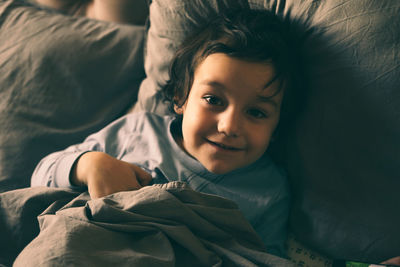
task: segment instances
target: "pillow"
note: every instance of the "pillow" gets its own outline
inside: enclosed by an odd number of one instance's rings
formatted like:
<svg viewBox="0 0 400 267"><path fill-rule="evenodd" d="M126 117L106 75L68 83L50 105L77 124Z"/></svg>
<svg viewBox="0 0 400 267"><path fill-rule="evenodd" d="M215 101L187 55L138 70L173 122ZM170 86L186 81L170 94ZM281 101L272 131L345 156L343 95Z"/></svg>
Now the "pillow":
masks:
<svg viewBox="0 0 400 267"><path fill-rule="evenodd" d="M143 60L143 43L145 35L144 27L112 23L68 16L36 7L24 2L10 0L0 2L0 125L0 192L28 186L34 168L41 158L54 151L62 149L74 143L80 142L89 134L98 130L125 112L136 99L139 86L144 77Z"/></svg>
<svg viewBox="0 0 400 267"><path fill-rule="evenodd" d="M400 178L400 90L400 6L398 1L329 0L320 2L311 20L316 32L306 43L310 82L306 108L288 140L288 168L291 175L294 196L291 225L298 238L306 243L335 258L357 259L361 261L378 262L398 255L400 246L400 202L399 198Z"/></svg>
<svg viewBox="0 0 400 267"><path fill-rule="evenodd" d="M293 203L291 214L291 229L299 241L314 249L333 258L350 258L362 261L377 262L397 255L400 244L400 202L398 198L400 185L399 173L400 159L400 78L400 7L397 0L379 1L347 0L305 1L251 0L247 1L227 0L199 0L195 1L175 0L153 0L150 9L150 25L146 47L145 66L147 77L141 85L135 110L143 109L163 114L169 112L162 100L160 90L168 78L168 66L175 50L194 28L199 27L210 15L227 7L238 6L272 10L290 21L299 29L299 37L304 38L304 70L309 85L304 94L306 98L304 109L284 143L280 148L286 159L285 163L292 183Z"/></svg>

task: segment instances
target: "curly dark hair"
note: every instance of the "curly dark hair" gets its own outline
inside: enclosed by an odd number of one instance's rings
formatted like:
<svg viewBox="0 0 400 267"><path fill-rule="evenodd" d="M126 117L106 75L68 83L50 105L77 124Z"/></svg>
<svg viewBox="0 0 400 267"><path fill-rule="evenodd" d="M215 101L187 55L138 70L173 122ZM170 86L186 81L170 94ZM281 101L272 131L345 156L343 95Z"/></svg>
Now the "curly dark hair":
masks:
<svg viewBox="0 0 400 267"><path fill-rule="evenodd" d="M170 67L170 78L163 90L165 99L171 103L171 109L175 104L179 107L184 104L189 94L194 78L194 73L199 64L209 55L215 53L223 53L232 57L252 62L270 63L274 66L276 74L271 83L276 80L280 81L279 91L283 88L290 88L294 82L293 76L296 72L296 64L287 24L276 15L266 10L260 10L243 9L239 10L230 10L222 14L218 14L206 25L186 40L177 51Z"/></svg>

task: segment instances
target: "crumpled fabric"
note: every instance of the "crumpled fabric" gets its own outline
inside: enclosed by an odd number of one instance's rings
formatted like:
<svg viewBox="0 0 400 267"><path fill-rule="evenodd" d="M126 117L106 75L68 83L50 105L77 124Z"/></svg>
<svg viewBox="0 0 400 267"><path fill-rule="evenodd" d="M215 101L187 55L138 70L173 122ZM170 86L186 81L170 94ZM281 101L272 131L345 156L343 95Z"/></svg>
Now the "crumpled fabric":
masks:
<svg viewBox="0 0 400 267"><path fill-rule="evenodd" d="M119 192L99 199L91 199L87 192L80 194L61 208L57 203L49 206L38 218L41 232L22 251L14 262L14 266L179 266L292 266L292 262L267 253L260 239L238 209L237 205L232 201L213 195L196 192L180 181L148 186L136 191Z"/></svg>

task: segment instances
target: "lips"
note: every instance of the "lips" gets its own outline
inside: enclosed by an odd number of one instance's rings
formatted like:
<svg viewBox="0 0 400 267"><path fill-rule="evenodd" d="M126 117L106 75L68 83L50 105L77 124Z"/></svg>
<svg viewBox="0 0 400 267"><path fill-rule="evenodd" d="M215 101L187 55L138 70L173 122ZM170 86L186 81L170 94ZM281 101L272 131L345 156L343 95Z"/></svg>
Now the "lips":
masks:
<svg viewBox="0 0 400 267"><path fill-rule="evenodd" d="M231 145L225 144L227 143L216 142L206 139L208 143L209 143L215 147L216 147L222 150L231 151L242 151L245 149L238 147L236 147Z"/></svg>

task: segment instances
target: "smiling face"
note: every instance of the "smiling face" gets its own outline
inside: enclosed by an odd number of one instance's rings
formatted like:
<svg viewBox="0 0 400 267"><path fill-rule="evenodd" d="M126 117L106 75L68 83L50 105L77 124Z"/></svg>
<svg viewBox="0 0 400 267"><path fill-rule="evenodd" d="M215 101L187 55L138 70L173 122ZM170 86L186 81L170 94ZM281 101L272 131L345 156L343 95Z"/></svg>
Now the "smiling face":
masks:
<svg viewBox="0 0 400 267"><path fill-rule="evenodd" d="M274 82L267 87L266 86L275 76L274 68L271 64L250 62L230 57L222 52L208 55L197 68L194 74L193 84L187 99L182 107L175 106L176 113L183 115L182 128L182 137L176 137L178 143L187 153L201 162L203 166L211 172L218 174L223 174L248 165L254 162L262 156L267 149L272 136L279 121L283 90L278 93L279 80Z"/></svg>

